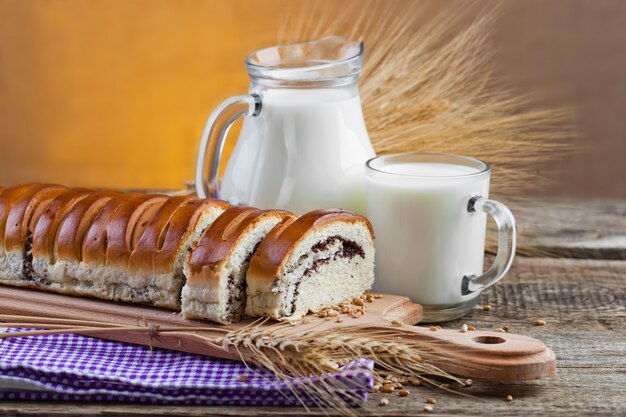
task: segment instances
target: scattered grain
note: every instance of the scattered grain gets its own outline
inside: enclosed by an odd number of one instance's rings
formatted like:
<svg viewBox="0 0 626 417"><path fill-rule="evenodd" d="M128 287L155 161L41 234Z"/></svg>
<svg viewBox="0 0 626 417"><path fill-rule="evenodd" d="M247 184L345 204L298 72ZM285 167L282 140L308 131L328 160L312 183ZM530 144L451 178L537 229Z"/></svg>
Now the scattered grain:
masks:
<svg viewBox="0 0 626 417"><path fill-rule="evenodd" d="M427 397L426 399L426 403L431 404L435 404L437 403L436 399L435 399L432 397Z"/></svg>
<svg viewBox="0 0 626 417"><path fill-rule="evenodd" d="M503 326L502 328L505 332L509 332L509 327L507 326Z"/></svg>
<svg viewBox="0 0 626 417"><path fill-rule="evenodd" d="M460 332L463 332L464 333L468 331L468 326L467 324L463 324L460 330Z"/></svg>
<svg viewBox="0 0 626 417"><path fill-rule="evenodd" d="M379 403L380 406L385 406L389 404L389 400L386 398L382 398Z"/></svg>
<svg viewBox="0 0 626 417"><path fill-rule="evenodd" d="M399 390L398 394L400 395L398 396L404 397L408 396L410 393L411 392L406 389L402 389L400 390Z"/></svg>
<svg viewBox="0 0 626 417"><path fill-rule="evenodd" d="M248 376L244 375L238 375L237 378L238 381L241 382L247 382L248 380Z"/></svg>
<svg viewBox="0 0 626 417"><path fill-rule="evenodd" d="M465 382L465 386L467 387L472 386L473 382L473 380L471 379L467 379Z"/></svg>
<svg viewBox="0 0 626 417"><path fill-rule="evenodd" d="M380 391L384 393L390 393L394 391L395 389L393 385L384 385L381 389Z"/></svg>
<svg viewBox="0 0 626 417"><path fill-rule="evenodd" d="M506 401L510 401L509 402L513 401L513 397L512 395L508 395L506 398Z"/></svg>
<svg viewBox="0 0 626 417"><path fill-rule="evenodd" d="M473 325L469 325L468 328L469 331L475 331L477 328L474 326Z"/></svg>
<svg viewBox="0 0 626 417"><path fill-rule="evenodd" d="M364 302L363 299L359 298L358 298L354 300L354 304L358 305L359 306L364 306Z"/></svg>
<svg viewBox="0 0 626 417"><path fill-rule="evenodd" d="M391 323L394 327L395 326L399 327L403 325L403 323L401 321L397 320L392 320Z"/></svg>
<svg viewBox="0 0 626 417"><path fill-rule="evenodd" d="M430 330L433 331L437 331L437 327L435 326L430 326Z"/></svg>
<svg viewBox="0 0 626 417"><path fill-rule="evenodd" d="M483 311L491 311L492 308L491 305L487 304L484 304L482 307Z"/></svg>
<svg viewBox="0 0 626 417"><path fill-rule="evenodd" d="M343 322L343 318L339 317L336 319L337 324L338 323L339 323Z"/></svg>
<svg viewBox="0 0 626 417"><path fill-rule="evenodd" d="M381 294L373 294L373 298L378 299L382 298L384 296Z"/></svg>
<svg viewBox="0 0 626 417"><path fill-rule="evenodd" d="M431 405L428 405L424 406L423 410L426 412L431 412L433 411L433 407Z"/></svg>
<svg viewBox="0 0 626 417"><path fill-rule="evenodd" d="M537 326L543 326L547 323L543 320L539 319L535 321L534 325Z"/></svg>
<svg viewBox="0 0 626 417"><path fill-rule="evenodd" d="M492 331L496 332L500 332L503 333L506 331L502 328L497 328Z"/></svg>

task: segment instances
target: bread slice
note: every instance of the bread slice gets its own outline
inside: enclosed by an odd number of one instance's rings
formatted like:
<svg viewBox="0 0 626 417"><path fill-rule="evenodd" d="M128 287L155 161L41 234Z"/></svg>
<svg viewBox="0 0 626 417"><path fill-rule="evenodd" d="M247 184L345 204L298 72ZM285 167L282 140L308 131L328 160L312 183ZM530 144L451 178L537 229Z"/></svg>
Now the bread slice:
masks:
<svg viewBox="0 0 626 417"><path fill-rule="evenodd" d="M365 217L341 210L318 210L306 214L297 219L287 217L266 236L252 258L247 274L247 297L246 314L250 316L264 316L279 320L293 320L301 318L309 311L336 304L344 300L361 295L370 288L374 280L374 238L372 226Z"/></svg>
<svg viewBox="0 0 626 417"><path fill-rule="evenodd" d="M134 293L132 301L148 302L160 307L175 309L180 309L181 303L181 293L185 280L183 269L184 261L188 251L198 242L203 232L229 207L228 203L218 200L210 200L187 197L171 197L158 211L153 218L147 225L129 259L127 284L132 288Z"/></svg>
<svg viewBox="0 0 626 417"><path fill-rule="evenodd" d="M225 324L240 320L245 310L246 296L246 274L251 257L262 240L274 226L286 218L295 218L295 215L285 211L275 210L260 210L250 207L231 207L219 216L215 221L203 234L197 246L187 256L184 269L187 282L182 291L182 311L185 318L205 319Z"/></svg>

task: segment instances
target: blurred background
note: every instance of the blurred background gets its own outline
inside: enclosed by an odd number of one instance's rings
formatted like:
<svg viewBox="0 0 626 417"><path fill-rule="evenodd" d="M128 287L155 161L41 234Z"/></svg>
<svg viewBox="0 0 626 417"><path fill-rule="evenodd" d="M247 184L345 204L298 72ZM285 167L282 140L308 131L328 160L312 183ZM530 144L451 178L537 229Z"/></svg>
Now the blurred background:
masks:
<svg viewBox="0 0 626 417"><path fill-rule="evenodd" d="M7 185L30 181L48 181L66 184L122 188L180 188L185 181L192 180L197 147L204 124L212 109L230 95L245 93L249 84L243 60L250 51L275 44L283 11L298 2L279 0L0 0L0 184ZM569 106L576 109L579 135L576 141L580 151L535 169L548 172L554 183L547 192L582 197L626 197L626 29L626 0L511 0L504 2L494 28L495 54L494 71L520 92L540 95L547 106ZM434 13L443 2L424 3L425 13ZM484 1L466 7L482 8L496 6L496 2Z"/></svg>

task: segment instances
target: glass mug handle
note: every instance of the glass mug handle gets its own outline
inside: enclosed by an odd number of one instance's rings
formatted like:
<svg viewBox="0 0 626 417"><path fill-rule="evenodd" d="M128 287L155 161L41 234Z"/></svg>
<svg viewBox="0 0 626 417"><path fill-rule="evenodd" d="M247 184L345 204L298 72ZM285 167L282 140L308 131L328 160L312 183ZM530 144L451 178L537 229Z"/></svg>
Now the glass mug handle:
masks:
<svg viewBox="0 0 626 417"><path fill-rule="evenodd" d="M220 160L225 138L231 125L242 116L251 116L256 117L260 114L262 107L261 97L256 94L250 94L231 97L223 102L212 112L207 121L203 132L197 156L195 176L195 186L198 197L203 198L220 198L219 181L218 175ZM207 155L209 161L207 166Z"/></svg>
<svg viewBox="0 0 626 417"><path fill-rule="evenodd" d="M508 208L503 204L497 201L487 199L480 196L475 196L470 199L467 206L468 212L483 212L491 216L494 220L497 226L498 232L498 247L496 256L492 265L486 272L479 276L473 275L464 276L462 283L462 296L468 295L477 291L481 291L498 282L509 270L515 254L516 242L516 225L514 216Z"/></svg>

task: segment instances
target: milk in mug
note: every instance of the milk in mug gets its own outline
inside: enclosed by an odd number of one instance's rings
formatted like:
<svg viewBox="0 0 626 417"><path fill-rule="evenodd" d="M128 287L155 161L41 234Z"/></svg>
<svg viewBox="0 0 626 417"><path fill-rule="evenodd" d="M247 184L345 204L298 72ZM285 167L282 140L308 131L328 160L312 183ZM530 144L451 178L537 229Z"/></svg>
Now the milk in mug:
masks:
<svg viewBox="0 0 626 417"><path fill-rule="evenodd" d="M429 162L427 157L425 162L389 162L379 167L383 172L367 169L367 214L373 225L376 237L376 278L374 289L380 292L409 296L414 302L427 306L456 304L477 297L478 292L464 296L460 293L462 278L466 275L480 275L483 271L483 264L486 223L486 213L468 212L468 202L473 195L488 196L489 188L489 171L481 172L480 167L452 163Z"/></svg>

